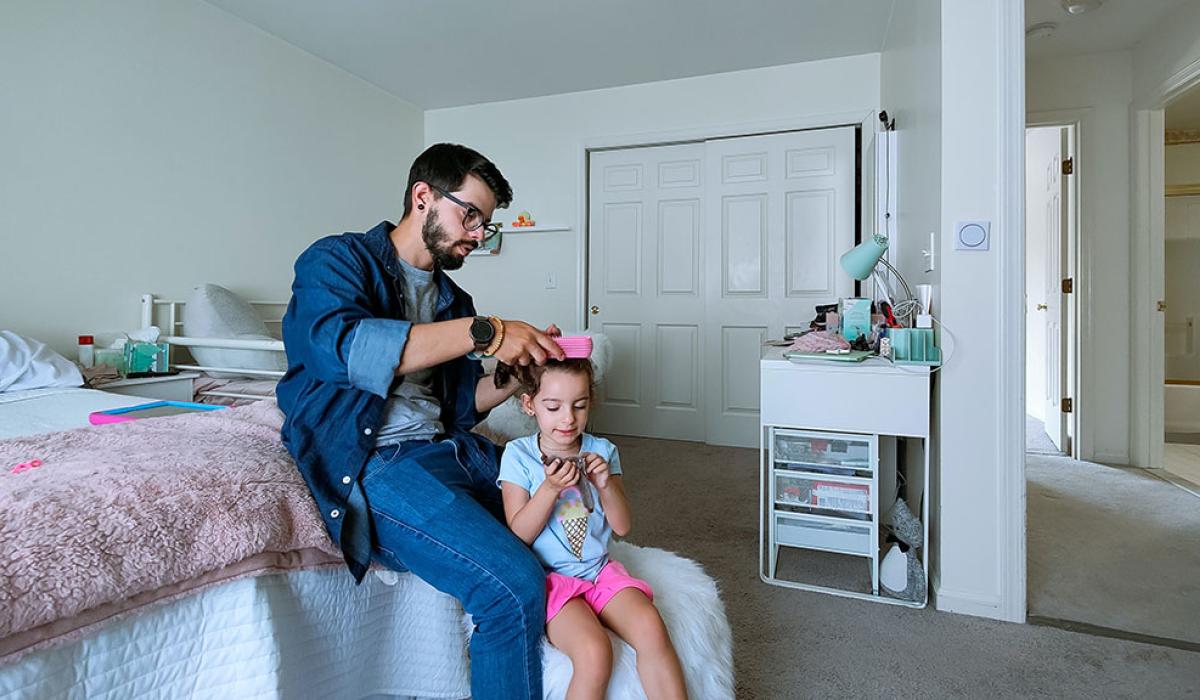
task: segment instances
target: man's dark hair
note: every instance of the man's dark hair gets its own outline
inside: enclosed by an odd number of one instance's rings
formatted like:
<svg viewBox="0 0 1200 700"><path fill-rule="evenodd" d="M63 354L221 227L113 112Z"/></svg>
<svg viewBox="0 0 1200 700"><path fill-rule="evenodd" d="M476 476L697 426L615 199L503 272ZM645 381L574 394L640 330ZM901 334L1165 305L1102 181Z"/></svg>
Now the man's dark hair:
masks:
<svg viewBox="0 0 1200 700"><path fill-rule="evenodd" d="M449 192L454 192L460 188L468 174L475 174L492 190L497 200L497 209L506 208L512 201L512 191L508 182L494 164L475 150L458 144L440 143L431 146L416 158L411 167L405 193L403 217L407 218L412 208L412 189L417 182L425 182Z"/></svg>

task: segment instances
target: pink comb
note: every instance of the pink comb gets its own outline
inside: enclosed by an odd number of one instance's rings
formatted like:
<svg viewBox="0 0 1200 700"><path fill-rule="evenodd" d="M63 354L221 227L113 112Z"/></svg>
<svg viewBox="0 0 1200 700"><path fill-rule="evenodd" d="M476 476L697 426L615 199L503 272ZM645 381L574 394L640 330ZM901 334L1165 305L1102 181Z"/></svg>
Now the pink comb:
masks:
<svg viewBox="0 0 1200 700"><path fill-rule="evenodd" d="M589 336L561 336L551 338L562 348L567 359L586 359L590 357L592 350L592 338Z"/></svg>

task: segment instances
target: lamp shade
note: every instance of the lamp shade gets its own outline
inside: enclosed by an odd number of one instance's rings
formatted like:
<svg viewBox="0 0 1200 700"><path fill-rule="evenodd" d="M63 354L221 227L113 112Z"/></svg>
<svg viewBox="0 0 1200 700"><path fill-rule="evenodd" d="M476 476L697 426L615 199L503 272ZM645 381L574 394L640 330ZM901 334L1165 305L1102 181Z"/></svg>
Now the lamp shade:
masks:
<svg viewBox="0 0 1200 700"><path fill-rule="evenodd" d="M862 281L869 277L888 247L888 238L880 234L874 234L871 238L861 243L842 255L840 259L840 264L843 270L853 278Z"/></svg>

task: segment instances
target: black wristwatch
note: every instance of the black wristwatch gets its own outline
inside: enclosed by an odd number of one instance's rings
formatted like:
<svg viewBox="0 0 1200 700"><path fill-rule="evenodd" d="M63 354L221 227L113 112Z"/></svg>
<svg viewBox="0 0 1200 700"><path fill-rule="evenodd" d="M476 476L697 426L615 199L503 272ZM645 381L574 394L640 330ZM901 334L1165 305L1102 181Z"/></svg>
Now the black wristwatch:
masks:
<svg viewBox="0 0 1200 700"><path fill-rule="evenodd" d="M496 330L490 319L483 316L476 316L473 321L470 327L470 333L476 352L482 352L490 346L495 337Z"/></svg>

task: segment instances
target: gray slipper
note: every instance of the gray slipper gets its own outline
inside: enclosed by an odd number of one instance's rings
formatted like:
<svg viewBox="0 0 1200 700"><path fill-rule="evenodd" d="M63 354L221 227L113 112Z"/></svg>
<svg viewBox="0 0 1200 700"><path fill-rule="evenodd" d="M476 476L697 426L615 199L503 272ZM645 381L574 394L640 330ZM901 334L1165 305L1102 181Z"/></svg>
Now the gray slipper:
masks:
<svg viewBox="0 0 1200 700"><path fill-rule="evenodd" d="M904 500L898 498L884 519L884 523L890 527L896 538L911 548L920 548L924 546L923 535L923 528L921 522L914 516Z"/></svg>

